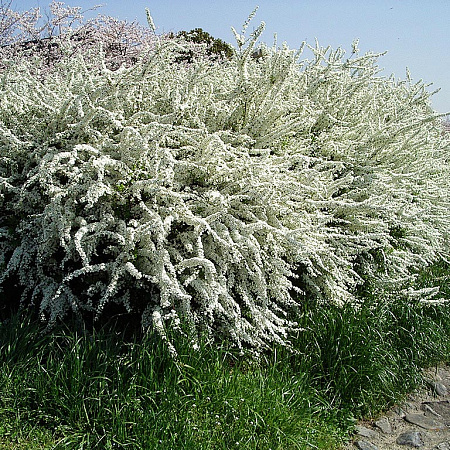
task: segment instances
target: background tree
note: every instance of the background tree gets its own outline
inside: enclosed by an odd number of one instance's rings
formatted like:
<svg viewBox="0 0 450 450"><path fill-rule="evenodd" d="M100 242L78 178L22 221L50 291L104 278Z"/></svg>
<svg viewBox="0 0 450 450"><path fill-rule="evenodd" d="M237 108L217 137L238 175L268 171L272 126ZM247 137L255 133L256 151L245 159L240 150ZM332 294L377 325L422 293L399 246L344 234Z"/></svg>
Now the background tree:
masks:
<svg viewBox="0 0 450 450"><path fill-rule="evenodd" d="M205 53L213 59L230 59L234 53L233 47L222 40L218 38L215 38L201 28L195 28L188 32L186 31L179 31L176 36L188 42L206 45ZM183 57L179 58L188 62L192 62L194 54L193 50L188 50Z"/></svg>
<svg viewBox="0 0 450 450"><path fill-rule="evenodd" d="M38 56L42 58L42 62L48 69L63 57L72 57L76 54L83 53L89 57L89 53L96 52L100 46L105 55L105 65L112 70L116 70L123 64L128 66L135 63L140 53L155 44L155 35L149 28L141 25L136 21L130 22L99 14L90 20L84 20L85 12L99 9L98 5L83 11L81 7L71 7L54 0L50 3L48 12L42 12L40 8L36 8L22 12L15 11L11 8L12 0L6 1L2 0L0 7L0 56L2 61L6 61L12 58L28 58L32 56ZM159 38L164 40L164 35Z"/></svg>

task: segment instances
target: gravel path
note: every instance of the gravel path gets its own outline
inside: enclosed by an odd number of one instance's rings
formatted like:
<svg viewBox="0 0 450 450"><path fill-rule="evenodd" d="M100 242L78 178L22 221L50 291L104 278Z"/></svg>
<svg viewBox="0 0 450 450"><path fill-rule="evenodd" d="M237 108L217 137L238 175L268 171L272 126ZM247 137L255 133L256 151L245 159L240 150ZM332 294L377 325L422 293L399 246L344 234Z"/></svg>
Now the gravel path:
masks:
<svg viewBox="0 0 450 450"><path fill-rule="evenodd" d="M413 448L419 448L425 450L450 450L450 364L436 369L426 371L427 389L416 392L410 395L404 404L394 407L382 416L373 421L363 421L358 423L353 441L346 446L344 450L405 450Z"/></svg>

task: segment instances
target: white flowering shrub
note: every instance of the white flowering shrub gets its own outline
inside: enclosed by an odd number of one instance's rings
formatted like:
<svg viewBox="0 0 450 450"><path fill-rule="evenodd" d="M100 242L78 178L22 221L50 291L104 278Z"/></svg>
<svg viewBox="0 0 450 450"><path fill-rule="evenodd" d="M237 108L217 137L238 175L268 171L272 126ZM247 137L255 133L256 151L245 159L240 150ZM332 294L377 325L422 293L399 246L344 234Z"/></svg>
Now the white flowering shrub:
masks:
<svg viewBox="0 0 450 450"><path fill-rule="evenodd" d="M16 282L23 288L22 305L36 305L50 326L71 311L81 315L90 312L100 317L106 304L114 302L141 313L143 326L153 325L164 337L167 326L177 327L182 319L192 327L257 348L273 341L285 343L294 324L289 314L310 297L322 302L358 303L358 286L370 285L374 290L406 289L420 267L449 256L449 138L442 130L440 118L431 109L425 84L378 77L377 54L357 55L357 48L348 59L342 51L314 47L312 60L300 60L300 51L262 45L254 52L263 24L246 39L244 32L236 33L237 46L234 58L219 62L200 57L188 64L174 62L185 50L183 40L163 39L137 57L136 63L109 71L101 51L61 59L46 78L39 75L39 57L11 60L0 75L0 285ZM433 292L408 293L428 297Z"/></svg>

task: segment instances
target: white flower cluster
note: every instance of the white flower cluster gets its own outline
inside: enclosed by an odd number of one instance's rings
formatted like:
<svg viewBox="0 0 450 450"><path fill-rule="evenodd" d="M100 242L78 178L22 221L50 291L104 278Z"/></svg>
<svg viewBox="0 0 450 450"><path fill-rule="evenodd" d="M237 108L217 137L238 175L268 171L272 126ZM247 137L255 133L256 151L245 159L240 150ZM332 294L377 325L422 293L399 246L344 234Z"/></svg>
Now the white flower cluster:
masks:
<svg viewBox="0 0 450 450"><path fill-rule="evenodd" d="M365 282L380 290L405 287L419 268L449 254L450 167L448 138L442 133L440 119L431 109L425 85L379 77L374 54L346 58L343 51L312 47L314 59L299 61L300 53L286 48L261 46L258 59L251 56L263 27L259 27L247 40L240 34L234 60L215 62L203 58L186 65L175 62L183 44L174 39L160 41L155 48L140 54L136 64L113 71L90 64L82 54L60 62L49 78L35 75L40 63L29 59L9 64L0 75L0 286L14 278L23 288L22 302L36 303L51 325L69 311L101 313L108 301L123 304L127 310L141 310L144 327L152 324L162 335L167 326L179 326L180 319L192 326L258 348L272 341L285 343L290 329L296 326L289 316L307 296L325 302L357 302L357 287Z"/></svg>

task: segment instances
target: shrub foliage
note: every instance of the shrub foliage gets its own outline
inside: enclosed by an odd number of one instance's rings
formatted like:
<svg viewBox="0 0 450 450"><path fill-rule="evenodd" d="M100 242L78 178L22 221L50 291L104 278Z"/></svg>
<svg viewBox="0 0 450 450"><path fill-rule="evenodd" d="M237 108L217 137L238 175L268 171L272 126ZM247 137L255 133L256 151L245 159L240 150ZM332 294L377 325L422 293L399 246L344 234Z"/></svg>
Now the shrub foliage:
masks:
<svg viewBox="0 0 450 450"><path fill-rule="evenodd" d="M73 52L73 39L61 39L61 56L49 68L39 56L9 56L0 75L0 286L15 282L22 288L21 304L36 305L50 326L71 311L81 315L90 312L99 318L106 304L114 302L141 314L143 326L153 325L164 337L166 326L178 327L181 320L192 327L257 348L273 341L285 343L290 329L296 326L289 315L310 297L320 302L357 303L360 287L430 297L436 291L416 292L410 287L419 268L449 255L449 136L442 133L440 117L431 109L426 84L380 77L376 53L359 56L356 41L348 58L342 49L308 47L313 57L301 60L302 50L256 44L265 24L246 37L247 20L241 33L234 31L238 46L230 59L212 60L207 53L179 62L190 44L183 39L157 36L130 63L111 68L102 46L89 45L83 52Z"/></svg>

